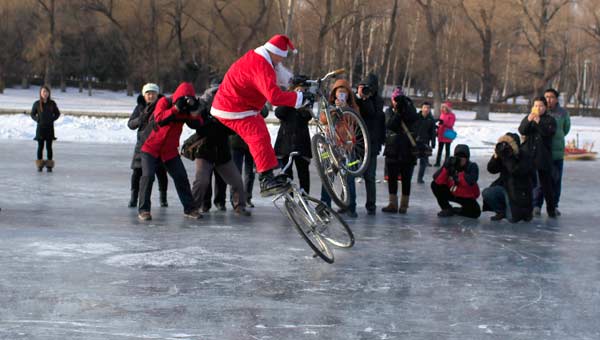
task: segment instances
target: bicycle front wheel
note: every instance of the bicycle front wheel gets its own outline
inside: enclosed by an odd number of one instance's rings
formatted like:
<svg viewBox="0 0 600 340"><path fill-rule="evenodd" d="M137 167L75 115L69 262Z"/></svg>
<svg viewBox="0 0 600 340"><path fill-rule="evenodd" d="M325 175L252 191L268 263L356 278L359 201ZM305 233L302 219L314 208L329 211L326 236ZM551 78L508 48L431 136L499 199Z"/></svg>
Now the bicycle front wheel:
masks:
<svg viewBox="0 0 600 340"><path fill-rule="evenodd" d="M340 118L335 122L335 139L334 152L341 167L343 167L347 172L353 176L360 176L365 172L368 166L370 154L370 137L364 120L351 110L344 110L341 114Z"/></svg>
<svg viewBox="0 0 600 340"><path fill-rule="evenodd" d="M355 241L353 233L345 221L334 211L324 203L317 199L308 196L304 196L304 200L308 206L310 211L315 217L316 221L315 232L328 242L338 247L345 248L353 247Z"/></svg>
<svg viewBox="0 0 600 340"><path fill-rule="evenodd" d="M285 206L288 216L295 226L297 230L315 253L327 263L334 263L334 258L333 253L319 234L315 232L314 224L305 209L296 202L286 199Z"/></svg>
<svg viewBox="0 0 600 340"><path fill-rule="evenodd" d="M332 150L329 143L328 143L323 135L319 134L315 134L312 139L311 145L318 172L323 186L333 201L341 208L347 208L350 202L346 171L346 170L339 168L336 164Z"/></svg>

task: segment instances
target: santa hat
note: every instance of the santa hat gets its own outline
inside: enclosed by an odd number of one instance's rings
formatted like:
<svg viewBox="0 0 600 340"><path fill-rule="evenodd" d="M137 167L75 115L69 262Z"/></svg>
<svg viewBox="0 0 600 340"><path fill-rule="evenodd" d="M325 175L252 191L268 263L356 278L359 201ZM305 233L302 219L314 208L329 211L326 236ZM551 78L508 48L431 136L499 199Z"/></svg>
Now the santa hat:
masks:
<svg viewBox="0 0 600 340"><path fill-rule="evenodd" d="M297 53L297 51L294 47L290 39L285 35L278 34L274 36L267 42L263 46L270 52L279 56L283 57L287 57L288 53L288 46L292 51L293 53Z"/></svg>

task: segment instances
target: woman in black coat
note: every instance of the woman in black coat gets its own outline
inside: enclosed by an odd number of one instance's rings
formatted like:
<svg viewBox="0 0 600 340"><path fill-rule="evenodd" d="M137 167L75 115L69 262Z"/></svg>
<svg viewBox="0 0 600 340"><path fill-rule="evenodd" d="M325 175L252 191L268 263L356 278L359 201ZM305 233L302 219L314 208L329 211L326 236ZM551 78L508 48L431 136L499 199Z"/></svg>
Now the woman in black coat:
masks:
<svg viewBox="0 0 600 340"><path fill-rule="evenodd" d="M294 109L296 108L280 106L275 111L275 115L280 121L280 126L274 148L276 155L282 166L288 163L290 152L297 151L301 153L294 159L300 186L308 195L310 188L310 180L309 167L312 156L310 135L309 131L308 124L312 118L311 112L306 108ZM291 167L285 172L289 177L293 179L293 172ZM305 89L301 86L293 86L298 84L292 84L293 90L300 91Z"/></svg>
<svg viewBox="0 0 600 340"><path fill-rule="evenodd" d="M401 89L397 88L392 95L392 106L386 110L385 114L386 118L386 140L384 153L385 159L385 163L388 175L389 202L388 206L382 208L382 212L397 213L405 214L408 208L411 185L411 181L414 168L416 164L416 156L412 153L413 146L406 131L407 130L412 134L413 126L418 118L415 108L411 100L402 94ZM397 196L398 186L397 179L399 174L401 176L402 188L402 195L399 209Z"/></svg>
<svg viewBox="0 0 600 340"><path fill-rule="evenodd" d="M538 97L534 99L534 104L530 114L523 118L519 128L519 133L524 136L525 140L524 145L533 162L534 168L537 172L537 180L539 180L546 203L548 216L552 218L556 218L556 213L554 201L554 194L552 174L552 141L557 127L556 120L550 115L546 113L547 107L547 103L545 97Z"/></svg>
<svg viewBox="0 0 600 340"><path fill-rule="evenodd" d="M41 172L45 165L48 172L51 172L54 166L52 143L56 139L54 131L54 123L61 115L56 103L51 98L51 93L50 88L44 85L40 90L40 99L34 102L32 107L31 114L32 119L37 122L36 135L34 139L37 140L38 144L36 164L37 169ZM43 155L44 143L46 146L47 160L43 160Z"/></svg>
<svg viewBox="0 0 600 340"><path fill-rule="evenodd" d="M156 84L148 83L142 88L142 95L138 96L137 104L128 121L128 127L132 130L137 130L137 139L131 164L132 173L131 178L131 195L128 207L138 207L138 200L140 184L140 180L142 176L141 153L141 148L153 128L148 126L149 120L153 113L156 104L162 96L159 92L159 88ZM161 207L168 207L167 197L168 181L166 169L163 165L157 167L156 174L159 186L160 198L160 203Z"/></svg>

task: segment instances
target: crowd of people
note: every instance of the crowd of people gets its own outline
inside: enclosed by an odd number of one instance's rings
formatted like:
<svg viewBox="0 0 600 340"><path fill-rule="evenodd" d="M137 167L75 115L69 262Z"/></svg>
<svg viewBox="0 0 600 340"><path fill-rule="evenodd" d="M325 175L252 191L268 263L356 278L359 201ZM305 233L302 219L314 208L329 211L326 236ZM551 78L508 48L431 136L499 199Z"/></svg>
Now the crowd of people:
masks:
<svg viewBox="0 0 600 340"><path fill-rule="evenodd" d="M241 216L251 216L253 183L257 172L261 196L270 196L286 190L293 175L292 166L282 175L274 171L287 163L291 152L298 151L301 155L294 160L299 185L306 193L310 193L310 163L312 158L309 123L313 116L310 111L314 98L304 77L294 77L281 63L294 48L288 37L278 34L263 45L247 53L232 65L220 83L214 83L198 98L192 83L182 82L170 97L164 96L156 84L150 83L144 85L127 126L138 133L132 161L130 208L137 207L139 220L151 220L151 197L154 178L159 180L160 206L167 207L168 173L172 179L187 218L197 219L210 210L213 202L217 210L226 210L227 184L231 187L229 199L234 212ZM424 184L427 167L438 167L433 176L430 189L440 208L439 217L459 216L479 219L482 209L479 203L479 167L471 159L469 145L457 144L451 154L451 146L458 133L453 129L456 119L450 102L442 103L438 119L434 118L431 104L425 101L418 112L412 100L398 86L392 93L389 107L385 109L377 77L373 73L356 85L356 91L346 79L339 79L330 87L328 103L340 109L355 110L364 121L368 131L371 154L366 171L361 176L365 183L367 215L376 214L376 176L378 155L383 153L389 200L382 213L408 213L413 173L418 162L417 183ZM527 221L540 214L544 200L548 216L553 218L559 215L558 204L560 199L564 152L564 139L570 128L569 114L558 104L559 92L549 88L542 96L534 98L530 113L522 120L517 133L509 132L499 138L487 166L487 172L500 175L489 187L483 190L483 211L493 211L492 220ZM54 166L52 147L54 137L54 122L60 115L57 104L50 98L50 88L41 87L39 100L34 103L30 116L37 122L36 139L38 143L36 169L51 171ZM179 143L184 123L196 132L184 142L181 154L195 162L195 176L191 185L180 155ZM267 102L275 108L275 116L281 121L274 148L264 119L268 114ZM339 212L356 218L356 180L348 175L349 206ZM323 187L320 200L331 206L331 199ZM428 162L437 146L437 153L434 166ZM47 151L47 159L43 159L44 145ZM398 181L402 191L398 195Z"/></svg>

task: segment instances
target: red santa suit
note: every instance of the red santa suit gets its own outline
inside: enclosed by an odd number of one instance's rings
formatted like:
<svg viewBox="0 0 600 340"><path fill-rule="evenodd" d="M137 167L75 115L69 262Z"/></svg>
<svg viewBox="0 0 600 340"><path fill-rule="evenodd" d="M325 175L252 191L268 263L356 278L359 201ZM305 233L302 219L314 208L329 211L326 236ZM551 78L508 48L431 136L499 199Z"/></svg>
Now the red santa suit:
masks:
<svg viewBox="0 0 600 340"><path fill-rule="evenodd" d="M301 106L303 98L302 93L282 91L277 85L274 67L268 51L283 56L287 55L287 46L276 46L271 43L277 37L285 37L289 46L293 48L286 36L275 36L266 44L248 52L233 64L226 73L212 104L211 114L226 126L238 134L247 144L256 164L256 168L259 173L278 167L278 162L271 144L270 136L264 119L259 113L268 100L273 106L287 106L297 108Z"/></svg>

